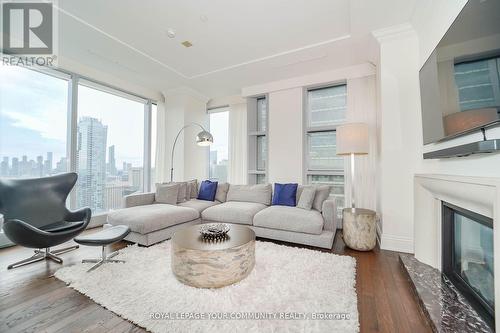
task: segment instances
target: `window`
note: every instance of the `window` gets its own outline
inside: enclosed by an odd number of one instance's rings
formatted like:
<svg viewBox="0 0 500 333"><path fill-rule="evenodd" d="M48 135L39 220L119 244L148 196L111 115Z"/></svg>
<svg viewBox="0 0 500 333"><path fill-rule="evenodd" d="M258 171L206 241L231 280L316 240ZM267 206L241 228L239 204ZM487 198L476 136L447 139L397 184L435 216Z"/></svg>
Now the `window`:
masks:
<svg viewBox="0 0 500 333"><path fill-rule="evenodd" d="M68 167L66 154L67 128L67 106L68 78L63 79L50 75L16 66L0 66L0 150L1 154L0 177L9 178L28 178L41 177L68 171Z"/></svg>
<svg viewBox="0 0 500 333"><path fill-rule="evenodd" d="M455 64L454 69L455 82L458 89L460 109L463 111L475 109L494 107L500 107L500 93L499 89L500 73L500 57L494 58Z"/></svg>
<svg viewBox="0 0 500 333"><path fill-rule="evenodd" d="M157 104L152 104L151 113L151 175L150 179L151 183L150 190L153 191L155 190L156 178L156 151L157 129Z"/></svg>
<svg viewBox="0 0 500 333"><path fill-rule="evenodd" d="M257 131L261 132L265 132L267 129L267 103L266 98L262 97L257 99Z"/></svg>
<svg viewBox="0 0 500 333"><path fill-rule="evenodd" d="M249 141L248 158L249 171L248 179L250 184L260 184L266 182L267 158L267 126L268 110L267 97L258 97L256 98L250 98L247 104L248 106L248 136Z"/></svg>
<svg viewBox="0 0 500 333"><path fill-rule="evenodd" d="M228 164L228 140L229 118L229 112L227 107L214 109L209 113L210 131L213 136L213 142L210 146L209 169L209 178L221 182L227 182Z"/></svg>
<svg viewBox="0 0 500 333"><path fill-rule="evenodd" d="M326 88L314 89L307 91L307 100L306 117L307 121L306 138L306 180L308 184L327 184L332 186L331 194L337 202L338 216L342 217L342 210L345 205L344 194L344 159L336 155L336 126L341 124L345 119L347 100L347 94L346 85L341 85Z"/></svg>
<svg viewBox="0 0 500 333"><path fill-rule="evenodd" d="M90 207L95 214L101 212L122 207L123 196L143 190L143 164L144 130L144 104L100 90L79 84L78 91L77 162L77 170L79 178L76 188L77 208L84 207Z"/></svg>
<svg viewBox="0 0 500 333"><path fill-rule="evenodd" d="M74 170L79 176L78 182L69 198L69 205L73 208L87 206L91 208L94 215L122 206L123 195L150 189L151 160L146 160L144 152L145 141L151 133L149 129L145 131L145 120L155 122L150 101L119 90L98 84L75 74L50 69L34 70L16 66L0 66L0 94L0 176L14 178L40 177ZM67 123L75 124L74 128ZM72 107L77 102L77 108Z"/></svg>

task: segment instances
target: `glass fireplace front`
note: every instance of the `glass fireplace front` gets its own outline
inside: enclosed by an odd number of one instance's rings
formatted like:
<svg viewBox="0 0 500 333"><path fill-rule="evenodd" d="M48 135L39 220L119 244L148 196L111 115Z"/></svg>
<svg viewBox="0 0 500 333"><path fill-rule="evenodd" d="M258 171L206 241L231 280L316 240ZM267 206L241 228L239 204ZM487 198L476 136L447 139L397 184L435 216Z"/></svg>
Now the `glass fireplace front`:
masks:
<svg viewBox="0 0 500 333"><path fill-rule="evenodd" d="M443 202L443 214L442 227L443 243L442 260L443 272L461 292L484 319L491 324L494 322L494 304L493 230L493 220L489 218L450 204Z"/></svg>

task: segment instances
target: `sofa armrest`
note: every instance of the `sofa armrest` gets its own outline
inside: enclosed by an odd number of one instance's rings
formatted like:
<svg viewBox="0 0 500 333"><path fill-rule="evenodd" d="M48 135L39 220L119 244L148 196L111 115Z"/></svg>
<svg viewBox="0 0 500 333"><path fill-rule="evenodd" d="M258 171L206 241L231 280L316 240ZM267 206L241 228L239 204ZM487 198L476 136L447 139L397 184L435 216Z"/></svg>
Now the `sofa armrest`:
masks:
<svg viewBox="0 0 500 333"><path fill-rule="evenodd" d="M155 192L148 192L144 193L141 193L131 194L124 197L123 206L125 208L126 208L143 205L149 205L154 203L155 197Z"/></svg>
<svg viewBox="0 0 500 333"><path fill-rule="evenodd" d="M334 231L337 229L338 225L338 221L336 209L336 204L335 199L324 200L322 207L322 213L324 221L324 225L323 229L326 230Z"/></svg>

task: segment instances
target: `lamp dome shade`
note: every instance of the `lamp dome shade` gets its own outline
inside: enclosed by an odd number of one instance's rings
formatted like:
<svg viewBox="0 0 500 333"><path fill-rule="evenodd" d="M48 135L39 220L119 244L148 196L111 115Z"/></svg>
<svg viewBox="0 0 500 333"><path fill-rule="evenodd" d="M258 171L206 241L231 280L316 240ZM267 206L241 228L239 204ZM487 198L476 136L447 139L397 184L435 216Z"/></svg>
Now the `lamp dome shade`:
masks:
<svg viewBox="0 0 500 333"><path fill-rule="evenodd" d="M196 143L200 146L208 146L213 143L213 137L211 133L207 131L203 130L204 131L199 132L196 137Z"/></svg>
<svg viewBox="0 0 500 333"><path fill-rule="evenodd" d="M344 125L338 126L336 130L336 147L337 155L364 154L368 154L369 150L369 129L367 124L363 123L350 123Z"/></svg>

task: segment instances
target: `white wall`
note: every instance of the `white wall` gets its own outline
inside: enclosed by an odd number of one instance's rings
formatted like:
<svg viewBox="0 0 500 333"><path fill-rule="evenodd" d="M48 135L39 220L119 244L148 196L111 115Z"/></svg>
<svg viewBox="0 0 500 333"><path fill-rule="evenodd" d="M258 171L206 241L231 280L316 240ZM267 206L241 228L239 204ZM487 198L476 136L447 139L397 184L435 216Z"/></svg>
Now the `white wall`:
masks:
<svg viewBox="0 0 500 333"><path fill-rule="evenodd" d="M292 182L303 183L303 115L302 111L303 101L303 89L299 87L283 90L269 93L268 142L268 182L273 183L277 182L286 183Z"/></svg>
<svg viewBox="0 0 500 333"><path fill-rule="evenodd" d="M165 119L166 139L165 151L163 153L165 162L170 169L171 155L171 151L176 136L180 129L185 125L193 123L198 123L208 130L208 115L206 111L206 107L208 99L187 87L166 92L165 97L165 109L166 115ZM208 175L208 147L201 147L196 144L195 140L196 136L201 130L198 126L189 126L180 135L176 146L174 158L174 181L179 181L191 179L206 179ZM163 181L170 180L169 175Z"/></svg>
<svg viewBox="0 0 500 333"><path fill-rule="evenodd" d="M380 196L378 212L380 214L382 227L381 248L405 252L413 252L413 176L418 169L418 165L421 158L422 137L420 111L419 82L417 69L419 61L417 36L409 24L378 31L374 34L380 45L380 62L378 68L379 111L380 112L379 127L380 146L379 151L379 190Z"/></svg>

